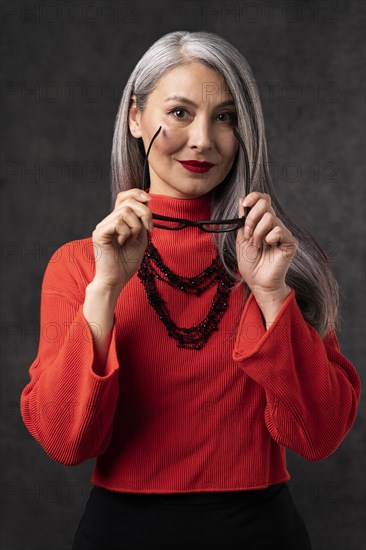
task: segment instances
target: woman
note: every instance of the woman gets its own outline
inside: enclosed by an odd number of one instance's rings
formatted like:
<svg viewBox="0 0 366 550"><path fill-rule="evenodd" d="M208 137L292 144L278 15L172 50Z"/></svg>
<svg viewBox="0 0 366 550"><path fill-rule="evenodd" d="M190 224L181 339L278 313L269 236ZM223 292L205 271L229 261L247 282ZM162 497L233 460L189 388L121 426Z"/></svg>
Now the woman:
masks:
<svg viewBox="0 0 366 550"><path fill-rule="evenodd" d="M222 38L209 32L170 32L154 43L137 64L124 90L114 132L112 159L112 211L94 229L92 237L66 243L55 252L47 267L42 286L40 347L21 397L21 410L25 425L51 458L67 466L97 458L91 481L94 485L73 541L73 550L105 548L132 549L311 549L309 535L287 488L286 446L308 460L322 460L335 451L354 424L360 393L360 380L353 365L341 354L336 335L338 316L338 289L323 252L310 235L295 225L282 211L270 183L263 119L252 73L242 54Z"/></svg>

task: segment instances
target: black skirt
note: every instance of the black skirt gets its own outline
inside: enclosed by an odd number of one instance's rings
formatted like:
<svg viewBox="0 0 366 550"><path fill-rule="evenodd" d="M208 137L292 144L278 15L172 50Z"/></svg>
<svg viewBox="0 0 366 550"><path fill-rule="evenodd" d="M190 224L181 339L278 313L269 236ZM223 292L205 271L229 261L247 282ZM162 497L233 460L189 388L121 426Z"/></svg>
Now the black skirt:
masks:
<svg viewBox="0 0 366 550"><path fill-rule="evenodd" d="M97 486L93 487L74 537L72 550L213 550L311 550L311 544L307 530L296 508L286 483L270 485L267 489L241 491L161 494L142 494L115 492Z"/></svg>

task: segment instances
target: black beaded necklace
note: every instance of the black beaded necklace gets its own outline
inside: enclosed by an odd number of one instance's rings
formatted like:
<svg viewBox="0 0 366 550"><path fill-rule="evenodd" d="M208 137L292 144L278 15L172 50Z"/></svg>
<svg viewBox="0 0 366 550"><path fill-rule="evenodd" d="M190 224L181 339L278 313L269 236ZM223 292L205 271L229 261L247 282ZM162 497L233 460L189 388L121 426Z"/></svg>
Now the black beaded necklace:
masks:
<svg viewBox="0 0 366 550"><path fill-rule="evenodd" d="M147 231L148 244L137 274L144 286L149 302L156 311L160 319L166 327L169 336L176 339L178 348L194 349L199 350L204 346L212 332L218 329L218 325L228 305L228 298L234 284L234 280L225 269L218 254L213 260L210 266L194 277L190 278L180 276L171 271L163 262L156 248L152 243L150 233ZM183 292L199 296L217 282L217 290L210 309L205 319L195 326L188 328L179 327L173 322L163 301L160 297L155 284L156 278ZM153 264L167 277L166 279L159 274Z"/></svg>

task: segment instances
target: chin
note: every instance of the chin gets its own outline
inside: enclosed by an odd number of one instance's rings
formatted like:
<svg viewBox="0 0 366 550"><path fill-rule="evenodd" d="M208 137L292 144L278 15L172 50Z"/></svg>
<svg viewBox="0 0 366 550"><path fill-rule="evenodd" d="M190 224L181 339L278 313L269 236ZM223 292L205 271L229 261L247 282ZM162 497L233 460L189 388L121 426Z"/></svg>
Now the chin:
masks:
<svg viewBox="0 0 366 550"><path fill-rule="evenodd" d="M188 199L189 198L199 197L206 194L210 192L213 188L212 186L202 185L197 184L199 183L194 183L191 185L183 186L178 190L177 191L183 195L186 195Z"/></svg>

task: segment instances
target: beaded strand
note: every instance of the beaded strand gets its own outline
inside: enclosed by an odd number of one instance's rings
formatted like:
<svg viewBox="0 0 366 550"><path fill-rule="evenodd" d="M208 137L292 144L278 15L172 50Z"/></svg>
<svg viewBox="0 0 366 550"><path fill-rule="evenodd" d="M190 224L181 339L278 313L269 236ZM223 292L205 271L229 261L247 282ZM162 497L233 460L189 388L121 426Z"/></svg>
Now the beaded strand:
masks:
<svg viewBox="0 0 366 550"><path fill-rule="evenodd" d="M194 277L190 278L180 276L171 271L163 262L160 255L151 240L151 236L148 231L148 244L144 256L137 274L145 288L148 300L166 327L169 336L176 339L178 348L194 349L199 350L204 346L212 332L218 329L218 325L228 305L228 297L233 285L234 281L225 269L218 254L213 260L210 266ZM155 279L158 279L183 292L199 296L217 282L217 290L208 314L198 325L188 328L178 327L172 320L165 305L158 292L156 286ZM166 279L161 276L153 264L165 275Z"/></svg>

